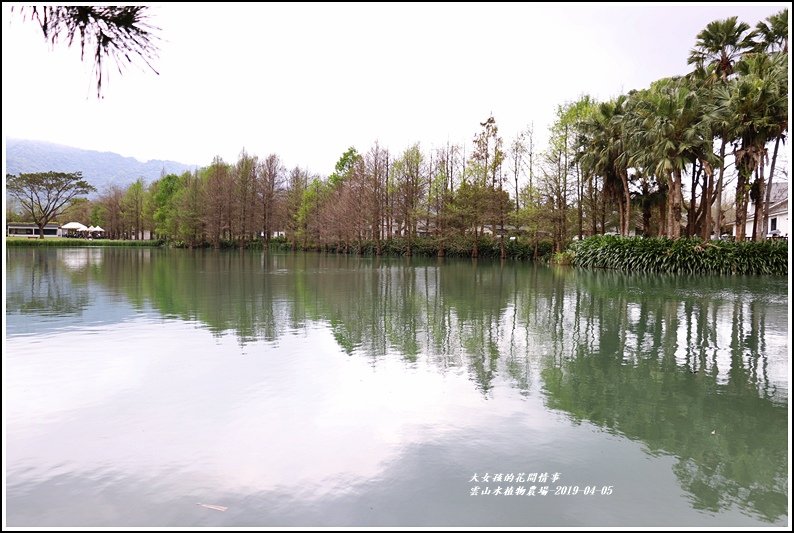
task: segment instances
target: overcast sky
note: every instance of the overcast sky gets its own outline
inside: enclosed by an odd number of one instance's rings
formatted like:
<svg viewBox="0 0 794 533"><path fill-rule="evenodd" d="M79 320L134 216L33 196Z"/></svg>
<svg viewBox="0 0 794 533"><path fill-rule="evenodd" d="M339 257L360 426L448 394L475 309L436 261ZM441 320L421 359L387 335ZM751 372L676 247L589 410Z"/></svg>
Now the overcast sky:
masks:
<svg viewBox="0 0 794 533"><path fill-rule="evenodd" d="M473 4L163 4L152 7L151 23L161 28L160 51L155 63L159 76L139 65L126 68L122 76L112 69L102 100L97 100L91 63L80 63L79 47L50 49L36 24L9 13L8 3L3 3L3 128L5 137L42 140L93 150L111 151L141 159L167 159L204 166L216 155L234 162L242 149L262 157L276 152L288 168L297 165L327 175L343 151L351 145L364 153L376 140L396 154L417 141L426 149L449 142L470 145L480 123L492 113L506 142L532 122L543 143L556 106L586 94L602 100L648 85L655 79L687 72L686 58L698 32L711 21L734 15L751 25L781 10L788 3L683 5Z"/></svg>

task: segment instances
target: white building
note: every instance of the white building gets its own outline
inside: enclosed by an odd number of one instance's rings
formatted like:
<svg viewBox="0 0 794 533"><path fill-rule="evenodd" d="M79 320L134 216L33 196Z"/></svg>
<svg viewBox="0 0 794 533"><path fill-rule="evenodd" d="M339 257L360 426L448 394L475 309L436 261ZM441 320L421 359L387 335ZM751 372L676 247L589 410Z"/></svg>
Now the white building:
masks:
<svg viewBox="0 0 794 533"><path fill-rule="evenodd" d="M19 223L10 222L6 224L6 236L13 237L20 237L39 238L39 229L37 225L33 223L20 222ZM44 230L44 238L61 237L62 233L58 223L52 222L45 225Z"/></svg>

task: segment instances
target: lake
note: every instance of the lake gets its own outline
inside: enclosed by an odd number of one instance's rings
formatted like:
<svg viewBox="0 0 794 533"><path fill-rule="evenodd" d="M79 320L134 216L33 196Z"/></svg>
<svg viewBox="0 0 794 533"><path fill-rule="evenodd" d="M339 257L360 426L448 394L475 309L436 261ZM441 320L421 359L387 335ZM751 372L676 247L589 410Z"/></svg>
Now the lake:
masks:
<svg viewBox="0 0 794 533"><path fill-rule="evenodd" d="M636 275L509 262L145 248L9 248L6 253L6 331L3 378L8 526L517 526L785 526L788 522L788 285L785 277L760 277Z"/></svg>

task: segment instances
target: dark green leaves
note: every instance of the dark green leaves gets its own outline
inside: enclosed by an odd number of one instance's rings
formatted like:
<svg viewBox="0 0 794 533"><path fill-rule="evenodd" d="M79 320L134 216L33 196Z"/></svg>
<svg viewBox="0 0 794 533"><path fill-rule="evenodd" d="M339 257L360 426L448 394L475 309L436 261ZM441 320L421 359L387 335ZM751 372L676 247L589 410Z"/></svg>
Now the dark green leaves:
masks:
<svg viewBox="0 0 794 533"><path fill-rule="evenodd" d="M788 241L725 242L721 241L705 242L697 238L668 239L664 238L625 238L609 236L595 236L578 243L571 250L574 254L573 265L587 268L606 268L632 272L688 273L697 274L764 274L785 275L788 271Z"/></svg>

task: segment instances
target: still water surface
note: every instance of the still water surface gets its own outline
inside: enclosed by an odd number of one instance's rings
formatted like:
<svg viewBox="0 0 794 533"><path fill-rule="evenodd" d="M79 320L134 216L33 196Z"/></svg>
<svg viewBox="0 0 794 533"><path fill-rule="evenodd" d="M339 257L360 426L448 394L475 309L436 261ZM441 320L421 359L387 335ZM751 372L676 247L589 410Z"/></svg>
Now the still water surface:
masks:
<svg viewBox="0 0 794 533"><path fill-rule="evenodd" d="M519 263L364 258L330 255L108 248L70 249L9 248L6 257L6 334L3 381L7 445L7 523L11 526L743 526L787 525L788 403L789 388L787 279L766 277L672 277L556 269Z"/></svg>

